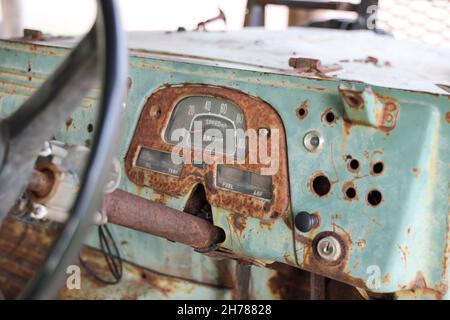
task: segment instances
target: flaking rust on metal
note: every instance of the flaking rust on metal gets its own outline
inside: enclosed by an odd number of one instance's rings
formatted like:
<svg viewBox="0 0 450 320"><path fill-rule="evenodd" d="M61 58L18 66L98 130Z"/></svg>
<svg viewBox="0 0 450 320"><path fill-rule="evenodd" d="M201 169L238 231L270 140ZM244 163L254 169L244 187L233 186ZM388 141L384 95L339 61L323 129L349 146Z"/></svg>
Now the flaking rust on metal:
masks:
<svg viewBox="0 0 450 320"><path fill-rule="evenodd" d="M103 209L108 217L108 221L129 228L165 238L173 241L186 244L198 249L210 248L223 240L223 231L219 228L214 226L210 222L190 214L173 209L163 205L120 190L116 190L113 192L105 195L103 202Z"/></svg>
<svg viewBox="0 0 450 320"><path fill-rule="evenodd" d="M391 97L375 93L372 91L371 87L366 87L363 91L341 85L339 91L342 97L344 104L345 116L344 129L344 133L348 135L352 126L355 125L362 125L374 127L388 135L396 126L400 108L396 99Z"/></svg>
<svg viewBox="0 0 450 320"><path fill-rule="evenodd" d="M66 130L68 130L72 128L72 127L75 128L75 126L73 124L74 121L72 117L69 117L66 121L65 126L66 124Z"/></svg>
<svg viewBox="0 0 450 320"><path fill-rule="evenodd" d="M147 101L143 109L125 159L125 166L126 172L131 181L137 185L149 187L156 191L175 197L183 197L198 183L202 184L205 188L207 199L211 205L250 216L265 219L282 217L287 212L289 204L286 140L283 123L275 110L267 103L257 98L233 89L205 85L191 84L181 84L172 86L166 85L154 91ZM263 199L217 188L215 182L216 165L208 164L203 168L199 168L191 164L184 164L180 178L145 169L135 166L135 160L140 148L144 147L170 153L174 146L167 143L163 140L163 134L173 110L178 101L186 97L195 95L216 97L229 100L237 105L243 112L247 128L257 129L262 128L279 129L279 169L272 177L273 195L270 201ZM245 164L234 164L233 167L260 174L263 165L257 164L249 164L249 156L247 152ZM191 159L194 159L194 153L198 150L191 150ZM270 151L270 138L267 144Z"/></svg>
<svg viewBox="0 0 450 320"><path fill-rule="evenodd" d="M80 290L71 290L64 288L59 294L58 298L63 299L81 299L85 300L96 299L112 299L135 300L146 296L146 294L156 292L165 298L169 298L172 294L182 291L183 295L188 295L193 290L193 286L186 283L182 284L183 281L176 278L164 275L157 272L136 266L127 262L123 262L124 275L120 283L116 286L106 285L93 278L82 268L81 270L83 282ZM91 248L85 247L82 251L81 255L86 262L96 273L104 276L110 274L108 266L104 260L103 254L99 251Z"/></svg>
<svg viewBox="0 0 450 320"><path fill-rule="evenodd" d="M266 267L266 262L261 260L256 259L245 255L237 254L233 252L232 251L222 247L220 247L215 251L213 251L204 253L206 256L214 258L218 258L223 259L223 258L232 259L242 263L254 265L260 267Z"/></svg>
<svg viewBox="0 0 450 320"><path fill-rule="evenodd" d="M450 123L450 111L448 112L446 112L445 117L446 122L449 123Z"/></svg>
<svg viewBox="0 0 450 320"><path fill-rule="evenodd" d="M325 65L322 64L321 60L317 59L300 57L297 58L293 57L288 60L289 66L302 73L307 73L305 74L311 73L320 76L325 77L325 74L343 69L339 64Z"/></svg>
<svg viewBox="0 0 450 320"><path fill-rule="evenodd" d="M60 225L49 223L42 223L38 226L22 222L15 218L9 217L4 220L0 230L0 252L2 252L0 259L0 289L7 299L15 299L19 293L23 290L27 283L39 268L47 255L48 251L59 233Z"/></svg>
<svg viewBox="0 0 450 320"><path fill-rule="evenodd" d="M41 198L47 196L51 191L55 182L55 178L51 170L45 170L41 171L34 169L32 173L28 183L27 190L32 192L36 197Z"/></svg>
<svg viewBox="0 0 450 320"><path fill-rule="evenodd" d="M233 227L238 236L242 236L243 231L244 231L247 226L247 216L244 215L239 213L233 213L227 218L230 220Z"/></svg>
<svg viewBox="0 0 450 320"><path fill-rule="evenodd" d="M321 276L290 266L278 263L275 263L267 266L275 271L274 275L268 279L268 286L274 296L281 299L298 299L302 300L317 299L325 299L329 300L340 299L362 299L360 293L353 287L348 285L331 279L327 279Z"/></svg>
<svg viewBox="0 0 450 320"><path fill-rule="evenodd" d="M333 225L334 231L326 233L338 237L344 249L342 257L339 261L330 264L320 260L315 252L315 245L319 238L313 240L308 237L305 237L299 234L296 234L296 240L301 243L302 247L303 257L302 261L299 265L301 268L311 272L355 286L355 287L367 289L367 287L364 279L358 278L351 276L348 267L348 261L352 245L352 241L349 234L335 225ZM321 237L322 237L326 234L322 234Z"/></svg>
<svg viewBox="0 0 450 320"><path fill-rule="evenodd" d="M268 279L268 285L272 293L279 299L297 299L306 300L310 298L310 273L290 266L278 263L274 263L268 267L275 270L275 274Z"/></svg>
<svg viewBox="0 0 450 320"><path fill-rule="evenodd" d="M418 271L415 278L408 284L399 286L399 290L394 294L398 297L403 298L416 299L422 297L422 298L427 296L433 298L437 300L443 299L446 294L448 289L446 285L442 287L437 287L437 289L432 289L428 287L426 278L424 274L420 271Z"/></svg>

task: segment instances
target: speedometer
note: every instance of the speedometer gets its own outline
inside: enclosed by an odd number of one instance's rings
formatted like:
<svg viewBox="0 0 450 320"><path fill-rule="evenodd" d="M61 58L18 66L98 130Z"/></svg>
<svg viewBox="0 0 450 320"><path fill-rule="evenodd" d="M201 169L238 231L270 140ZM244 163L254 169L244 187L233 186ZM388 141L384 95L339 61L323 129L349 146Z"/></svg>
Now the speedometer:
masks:
<svg viewBox="0 0 450 320"><path fill-rule="evenodd" d="M179 101L176 105L173 112L164 135L166 142L172 144L177 144L181 142L181 138L187 134L189 142L189 146L199 149L208 149L213 145L217 153L233 157L238 154L245 154L245 147L246 147L244 134L245 128L245 120L242 111L232 102L225 99L206 96L190 96Z"/></svg>

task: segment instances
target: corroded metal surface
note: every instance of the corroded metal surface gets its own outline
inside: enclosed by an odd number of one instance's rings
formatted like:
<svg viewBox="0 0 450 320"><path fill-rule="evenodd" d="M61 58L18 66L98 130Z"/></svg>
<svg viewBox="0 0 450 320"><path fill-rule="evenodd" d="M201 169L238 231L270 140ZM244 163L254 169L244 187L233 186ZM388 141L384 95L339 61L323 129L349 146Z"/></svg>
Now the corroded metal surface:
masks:
<svg viewBox="0 0 450 320"><path fill-rule="evenodd" d="M396 105L396 123L387 130L384 125L372 126L348 121L339 87L344 82L348 88L355 88L361 93L367 85L356 82L348 82L337 79L307 79L299 76L229 69L216 66L169 61L149 58L143 53L130 58L132 84L128 97L123 137L119 142L119 159L125 159L142 111L145 107L149 97L164 84L202 83L210 86L225 87L258 97L276 110L285 130L289 176L286 180L290 187L288 206L282 218L267 222L216 202L212 207L214 225L224 228L227 238L222 247L233 254L247 257L263 264L278 261L302 268L356 286L382 293L400 291L403 296L418 297L421 293L433 292L435 297L449 298L450 225L448 195L450 153L448 139L450 132L449 120L450 102L449 96L372 86L373 93L385 106L391 102ZM2 42L0 75L1 115L7 114L35 89L67 52L59 48ZM183 270L165 262L169 257L182 260L190 253L165 244L167 241L117 227L123 241L130 241L124 248L124 254L132 260L160 270L169 269L172 274L180 274L199 279L203 277L193 273L191 263L183 264ZM95 118L95 89L56 138L75 144L83 144L93 138L88 126ZM186 194L174 195L172 190L138 185L124 175L120 185L121 189L147 199L157 201L178 210L183 210L193 189L187 187ZM316 259L313 247L314 240L321 232L334 232L341 238L346 249L344 259L337 265L327 265ZM301 210L316 214L320 223L308 233L301 233L293 228L293 215ZM325 140L321 152L313 153L306 151L302 142L305 134L313 129L320 132ZM314 190L313 179L319 172L330 182L330 190L321 198ZM374 266L379 268L380 284L372 289L367 286ZM350 201L345 193L350 186L355 189L357 196ZM374 205L370 193L375 190L381 194L381 200ZM375 173L374 164L383 162L383 171ZM204 275L207 281L216 283L218 279ZM195 259L194 265L202 265L203 260ZM334 119L326 117L329 112L334 113ZM302 107L307 111L299 113Z"/></svg>
<svg viewBox="0 0 450 320"><path fill-rule="evenodd" d="M262 100L242 93L238 91L213 86L193 85L186 84L184 85L163 87L153 92L147 101L142 112L125 159L125 165L126 171L131 181L138 185L150 187L156 190L176 197L188 194L194 185L201 183L205 188L207 198L211 205L229 209L230 211L241 212L251 216L268 219L278 218L286 213L289 203L289 193L286 158L286 151L284 129L279 117L272 107ZM247 128L255 129L262 128L279 129L279 141L269 141L268 150L270 150L270 143L275 143L279 145L279 169L272 179L273 198L269 203L263 199L224 190L216 187L215 180L217 167L216 163L209 165L202 169L190 164L184 164L180 178L140 168L135 165L136 158L141 147L149 148L167 152L172 152L173 146L165 142L162 137L172 112L177 102L186 97L194 95L203 95L228 99L242 109ZM251 172L260 173L265 164L250 164L248 153L244 164L234 164L233 167L247 170ZM196 150L192 150L192 160Z"/></svg>
<svg viewBox="0 0 450 320"><path fill-rule="evenodd" d="M54 180L53 174L49 171L41 171L34 169L28 183L27 190L32 192L38 197L44 197L49 194L53 186Z"/></svg>
<svg viewBox="0 0 450 320"><path fill-rule="evenodd" d="M140 267L126 261L123 263L124 271L123 277L118 285L107 285L100 283L93 278L80 266L80 289L63 286L57 298L61 299L170 299L190 298L201 299L228 299L235 298L239 283L234 275L224 273L219 283L214 285L177 277ZM56 224L44 224L34 225L11 218L5 221L0 231L0 289L7 299L14 299L23 288L43 261L50 246L59 231ZM253 267L248 275L250 283L247 293L251 299L308 299L312 298L310 286L310 274L295 268L280 264L275 264L266 269ZM109 271L101 252L85 246L82 251L81 255L88 265L98 274L107 275ZM355 290L337 282L333 285L346 289L347 293L334 296L339 298L355 296ZM320 296L328 299L337 290L333 288L332 292L327 291L326 296ZM331 282L326 279L328 288ZM123 250L123 243L119 246Z"/></svg>
<svg viewBox="0 0 450 320"><path fill-rule="evenodd" d="M100 283L91 277L82 269L81 276L81 290L76 289L72 290L66 288L62 289L59 295L59 299L86 299L91 300L118 299L125 300L148 299L180 299L188 297L192 299L230 299L231 291L219 286L208 286L165 275L161 273L139 267L124 261L123 265L124 271L123 277L118 285L107 285ZM96 250L85 248L82 252L83 259L98 273L109 273L106 263L103 260L102 254Z"/></svg>
<svg viewBox="0 0 450 320"><path fill-rule="evenodd" d="M173 241L182 243L193 247L199 249L213 248L216 244L222 242L224 237L223 231L205 220L184 212L179 211L160 204L134 195L120 190L117 190L112 193L105 195L103 203L103 209L108 218L109 222L136 230L165 238Z"/></svg>
<svg viewBox="0 0 450 320"><path fill-rule="evenodd" d="M14 218L6 218L0 229L0 289L7 299L14 299L21 291L32 277L43 261L52 243L59 231L58 226L51 224L44 224L38 227L31 224L21 222Z"/></svg>

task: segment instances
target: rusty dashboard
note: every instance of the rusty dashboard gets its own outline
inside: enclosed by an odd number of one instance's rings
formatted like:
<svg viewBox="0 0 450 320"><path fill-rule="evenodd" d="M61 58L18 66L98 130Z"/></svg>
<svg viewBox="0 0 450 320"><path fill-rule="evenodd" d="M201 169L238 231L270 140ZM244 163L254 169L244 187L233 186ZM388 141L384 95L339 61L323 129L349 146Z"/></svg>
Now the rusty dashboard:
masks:
<svg viewBox="0 0 450 320"><path fill-rule="evenodd" d="M185 85L166 86L154 91L148 99L144 107L131 142L125 161L125 167L130 180L139 185L149 187L157 191L178 197L188 194L196 184L202 184L206 190L207 199L212 205L266 220L280 217L287 213L289 202L289 193L286 157L286 146L284 130L281 120L272 107L260 99L247 95L236 90L200 84L183 84ZM250 163L251 154L257 154L258 150L247 150L246 145L249 149L253 146L244 136L229 143L235 146L223 146L223 151L228 147L232 152L213 152L206 154L209 159L194 159L195 153L202 153L203 147L186 149L193 161L174 165L170 156L175 147L169 137L170 121L177 111L180 118L180 109L184 109L188 113L192 113L189 118L189 130L195 128L193 124L199 116L208 118L198 121L202 124L212 123L214 128L228 122L234 138L237 130L253 129L256 134L267 134L269 140L268 152L272 144L276 145L279 167L270 175L261 175L261 167L268 168L266 164ZM191 97L201 98L180 107L180 103ZM233 105L236 110L232 115L232 122L227 114ZM239 143L242 147L241 155L237 155ZM235 122L243 124L236 129ZM236 156L241 157L240 161L234 161ZM195 107L200 111L195 114ZM271 132L278 131L276 135Z"/></svg>
<svg viewBox="0 0 450 320"><path fill-rule="evenodd" d="M112 226L125 258L135 264L176 277L185 278L211 285L219 285L218 262L210 257L228 258L258 266L281 263L348 284L374 294L394 294L399 298L449 298L450 260L449 186L450 176L450 97L448 91L448 49L436 50L405 43L401 51L395 40L370 33L334 32L331 43L329 33L317 31L317 42L309 42L309 31L295 28L284 33L284 46L278 46L280 33L261 30L247 30L242 33L137 33L130 35L129 88L124 110L123 133L118 144L117 157L122 175L118 187L121 191L175 210L193 213L199 208L194 199L198 196L202 204L208 204L207 220L225 233L224 238L207 257L181 245L118 225ZM2 113L12 109L47 77L67 52L67 44L2 42L0 52L5 61L0 68ZM92 141L97 97L94 88L79 109L57 135L57 139L73 145L88 145ZM339 63L343 70L333 74L308 73L287 66L293 51L305 57L312 52L326 64ZM435 74L411 67L423 63L418 57L427 57L428 70L436 70ZM371 43L372 51L347 51ZM360 63L369 54L378 57L378 62ZM196 131L203 130L212 132L196 138ZM98 248L98 243L89 238L87 244ZM262 152L260 146L251 142L264 140Z"/></svg>

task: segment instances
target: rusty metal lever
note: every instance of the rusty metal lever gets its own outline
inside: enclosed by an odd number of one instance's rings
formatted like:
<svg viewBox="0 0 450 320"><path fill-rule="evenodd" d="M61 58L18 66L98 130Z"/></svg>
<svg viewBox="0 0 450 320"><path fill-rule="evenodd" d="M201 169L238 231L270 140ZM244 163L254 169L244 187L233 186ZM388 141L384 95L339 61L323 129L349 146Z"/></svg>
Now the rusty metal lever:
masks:
<svg viewBox="0 0 450 320"><path fill-rule="evenodd" d="M197 249L204 249L216 246L216 244L224 241L225 237L224 231L220 228L203 219L181 211L170 208L162 204L152 201L143 198L121 190L117 190L109 194L106 194L103 201L103 209L107 216L109 222L143 232L147 233L191 246Z"/></svg>

